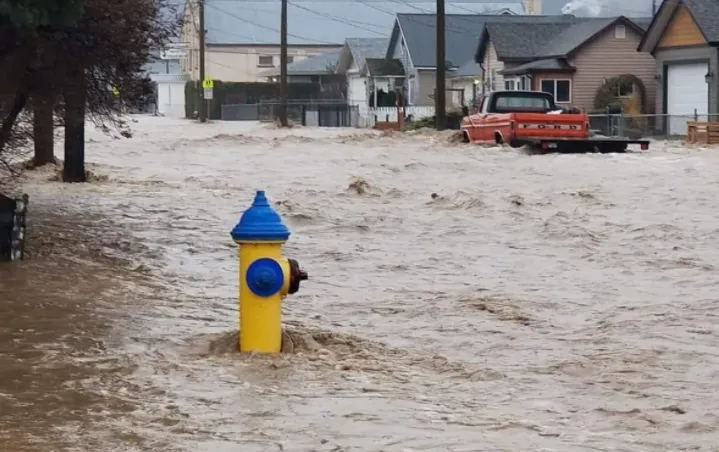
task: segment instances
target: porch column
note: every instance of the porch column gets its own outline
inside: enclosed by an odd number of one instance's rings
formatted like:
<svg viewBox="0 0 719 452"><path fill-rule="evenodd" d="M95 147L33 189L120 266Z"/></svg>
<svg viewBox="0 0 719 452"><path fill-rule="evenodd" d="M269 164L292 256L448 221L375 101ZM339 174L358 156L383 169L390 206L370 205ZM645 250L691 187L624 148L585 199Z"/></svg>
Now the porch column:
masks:
<svg viewBox="0 0 719 452"><path fill-rule="evenodd" d="M372 79L373 83L373 87L374 105L376 109L378 107L377 102L378 101L377 96L377 82L376 77L373 76Z"/></svg>

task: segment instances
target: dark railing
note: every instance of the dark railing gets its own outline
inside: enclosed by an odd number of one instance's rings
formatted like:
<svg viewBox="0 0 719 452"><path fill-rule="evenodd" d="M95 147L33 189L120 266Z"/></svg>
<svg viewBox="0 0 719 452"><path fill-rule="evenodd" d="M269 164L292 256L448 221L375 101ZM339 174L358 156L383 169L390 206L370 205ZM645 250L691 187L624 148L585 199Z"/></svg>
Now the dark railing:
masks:
<svg viewBox="0 0 719 452"><path fill-rule="evenodd" d="M322 100L318 101L288 101L288 118L291 122L307 126L330 127L358 127L360 118L358 106L349 105L343 100ZM268 122L275 121L279 114L280 104L276 102L264 102L255 104L222 105L222 120L231 121L259 121Z"/></svg>
<svg viewBox="0 0 719 452"><path fill-rule="evenodd" d="M0 261L9 261L22 260L24 257L24 251L26 227L26 218L28 202L28 195L24 195L18 199L12 199L0 194Z"/></svg>

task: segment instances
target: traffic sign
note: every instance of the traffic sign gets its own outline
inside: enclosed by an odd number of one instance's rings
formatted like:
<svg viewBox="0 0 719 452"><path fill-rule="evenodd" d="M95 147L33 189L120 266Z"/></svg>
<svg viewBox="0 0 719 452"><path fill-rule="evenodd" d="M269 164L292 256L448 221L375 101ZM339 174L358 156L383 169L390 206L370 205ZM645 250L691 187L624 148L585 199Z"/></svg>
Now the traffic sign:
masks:
<svg viewBox="0 0 719 452"><path fill-rule="evenodd" d="M214 80L208 77L207 77L203 80L202 85L202 87L205 89L213 89L214 87Z"/></svg>
<svg viewBox="0 0 719 452"><path fill-rule="evenodd" d="M204 88L204 99L207 100L212 100L213 98L213 89L211 88Z"/></svg>
<svg viewBox="0 0 719 452"><path fill-rule="evenodd" d="M164 60L171 60L182 59L187 58L189 54L188 50L180 48L168 48L160 52L160 58Z"/></svg>

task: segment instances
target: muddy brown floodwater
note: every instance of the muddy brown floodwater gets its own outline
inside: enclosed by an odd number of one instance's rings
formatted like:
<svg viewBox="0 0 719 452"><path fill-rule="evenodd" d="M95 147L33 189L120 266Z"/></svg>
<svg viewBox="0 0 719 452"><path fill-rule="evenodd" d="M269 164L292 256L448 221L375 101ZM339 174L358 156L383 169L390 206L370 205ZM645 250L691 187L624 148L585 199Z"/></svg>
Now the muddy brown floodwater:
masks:
<svg viewBox="0 0 719 452"><path fill-rule="evenodd" d="M29 260L0 270L0 450L137 451L598 451L715 450L719 442L718 257L719 153L714 149L683 149L676 143L654 142L652 152L620 155L529 155L521 151L460 145L434 134L380 135L365 131L298 128L286 131L250 123L200 123L138 116L133 139L112 139L88 130L90 170L103 177L83 186L55 183L51 167L29 172L22 184L31 197ZM257 189L265 189L293 232L285 251L309 271L311 279L284 303L284 314L294 353L271 357L237 355L237 256L228 234Z"/></svg>

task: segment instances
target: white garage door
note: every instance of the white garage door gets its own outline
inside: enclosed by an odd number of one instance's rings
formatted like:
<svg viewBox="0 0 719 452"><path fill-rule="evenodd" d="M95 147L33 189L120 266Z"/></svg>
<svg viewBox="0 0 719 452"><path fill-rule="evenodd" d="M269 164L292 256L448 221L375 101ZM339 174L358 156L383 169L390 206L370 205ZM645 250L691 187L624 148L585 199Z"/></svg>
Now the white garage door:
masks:
<svg viewBox="0 0 719 452"><path fill-rule="evenodd" d="M350 100L350 105L358 105L361 110L367 107L367 100L365 80L363 77L357 76L352 76L349 78L348 91L348 96Z"/></svg>
<svg viewBox="0 0 719 452"><path fill-rule="evenodd" d="M670 117L669 122L669 132L673 135L685 135L687 131L686 121L692 120L696 111L700 120L705 120L708 113L708 85L704 79L709 67L705 63L697 64L678 64L668 66L667 79L667 113Z"/></svg>

